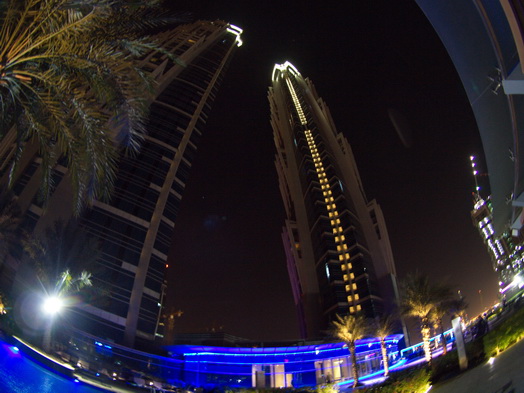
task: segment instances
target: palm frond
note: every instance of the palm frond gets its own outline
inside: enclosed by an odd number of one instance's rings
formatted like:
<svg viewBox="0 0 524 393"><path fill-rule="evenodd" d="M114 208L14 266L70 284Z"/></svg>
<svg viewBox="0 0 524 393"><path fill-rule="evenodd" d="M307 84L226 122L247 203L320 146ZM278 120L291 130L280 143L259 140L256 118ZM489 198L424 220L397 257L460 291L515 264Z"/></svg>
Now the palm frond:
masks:
<svg viewBox="0 0 524 393"><path fill-rule="evenodd" d="M122 146L126 152L137 153L144 136L150 96L146 93L153 91L155 80L139 69L136 60L151 50L162 51L176 60L153 39L146 34L151 29L174 21L153 2L128 2L124 4L110 0L22 0L18 2L11 1L1 10L0 45L0 111L3 123L10 123L14 112L19 117L17 124L25 124L28 128L16 127L19 134L18 152L11 166L10 176L11 184L20 157L26 147L26 141L31 140L39 145L43 163L42 195L48 197L52 188L52 169L61 156L65 157L73 184L75 213L79 213L83 206L96 198L110 198L116 164ZM113 125L117 128L110 132Z"/></svg>
<svg viewBox="0 0 524 393"><path fill-rule="evenodd" d="M341 316L337 314L336 316L336 320L332 321L332 334L337 338L347 343L353 343L357 340L364 338L369 332L369 324L366 320L364 316L360 314L353 315L349 315Z"/></svg>

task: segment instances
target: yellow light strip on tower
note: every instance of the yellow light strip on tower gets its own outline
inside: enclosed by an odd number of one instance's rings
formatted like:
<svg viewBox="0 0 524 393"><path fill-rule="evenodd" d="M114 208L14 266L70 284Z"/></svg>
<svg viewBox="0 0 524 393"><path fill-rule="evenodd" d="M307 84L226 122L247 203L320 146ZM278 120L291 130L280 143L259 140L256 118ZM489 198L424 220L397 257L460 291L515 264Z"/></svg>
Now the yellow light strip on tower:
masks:
<svg viewBox="0 0 524 393"><path fill-rule="evenodd" d="M287 85L296 109L300 120L302 125L306 125L308 123L307 122L306 118L302 109L295 90L290 80L286 78L286 83Z"/></svg>
<svg viewBox="0 0 524 393"><path fill-rule="evenodd" d="M310 130L306 130L305 133L307 143L311 153L319 181L321 183L321 187L328 212L333 233L335 235L334 239L337 246L337 250L342 253L339 256L339 261L344 263L344 267L352 268L351 264L347 262L350 258L348 253L346 251L348 247L345 243L345 237L343 234L343 229L340 225L340 218L338 218L338 213L336 204L334 200L332 192L326 178L327 177L321 160L317 152L317 148L314 139Z"/></svg>
<svg viewBox="0 0 524 393"><path fill-rule="evenodd" d="M339 217L337 208L327 176L314 139L311 130L307 129L304 133L321 187L326 205L337 249L342 270L348 272L352 269L352 265L349 261L350 257L345 239ZM355 292L358 288L354 281L354 273L348 274L344 274L344 280L348 283L345 287L348 299L353 305L349 307L351 313L361 310L361 305L354 306L359 297ZM296 92L289 78L285 80L302 125L307 125L307 120Z"/></svg>

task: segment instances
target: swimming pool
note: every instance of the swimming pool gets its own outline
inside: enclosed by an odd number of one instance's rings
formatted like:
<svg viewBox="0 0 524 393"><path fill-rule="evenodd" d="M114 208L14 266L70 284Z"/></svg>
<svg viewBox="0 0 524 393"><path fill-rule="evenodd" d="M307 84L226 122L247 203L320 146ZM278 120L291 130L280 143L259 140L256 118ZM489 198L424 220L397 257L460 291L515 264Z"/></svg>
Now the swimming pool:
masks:
<svg viewBox="0 0 524 393"><path fill-rule="evenodd" d="M69 380L29 359L26 355L20 352L17 347L0 341L0 392L5 393L30 393L34 392L43 393L101 393L102 390L91 387L87 385Z"/></svg>

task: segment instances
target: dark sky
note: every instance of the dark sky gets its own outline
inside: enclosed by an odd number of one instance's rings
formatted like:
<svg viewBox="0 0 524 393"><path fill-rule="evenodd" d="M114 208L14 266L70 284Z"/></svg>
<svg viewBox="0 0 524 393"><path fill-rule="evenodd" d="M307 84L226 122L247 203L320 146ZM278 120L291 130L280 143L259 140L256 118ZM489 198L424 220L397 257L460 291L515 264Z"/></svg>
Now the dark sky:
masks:
<svg viewBox="0 0 524 393"><path fill-rule="evenodd" d="M417 269L462 291L470 305L469 315L480 312L481 292L484 306L496 300L497 282L487 251L471 221L473 181L469 160L470 154L482 156L482 146L471 109L448 55L424 15L412 0L330 1L326 2L294 1L237 1L216 0L208 3L203 1L177 2L178 9L192 11L195 19L223 19L244 29L244 45L237 51L214 105L187 184L176 226L170 261L169 301L185 313L177 321L176 332L201 332L214 328L239 336L260 340L292 339L299 337L280 233L285 218L274 165L274 150L267 92L274 64L289 61L306 77L310 78L329 107L338 130L347 137L353 149L368 199L376 198L385 214L399 278ZM404 146L388 116L389 108L404 117L404 132L411 133L412 145L408 148Z"/></svg>

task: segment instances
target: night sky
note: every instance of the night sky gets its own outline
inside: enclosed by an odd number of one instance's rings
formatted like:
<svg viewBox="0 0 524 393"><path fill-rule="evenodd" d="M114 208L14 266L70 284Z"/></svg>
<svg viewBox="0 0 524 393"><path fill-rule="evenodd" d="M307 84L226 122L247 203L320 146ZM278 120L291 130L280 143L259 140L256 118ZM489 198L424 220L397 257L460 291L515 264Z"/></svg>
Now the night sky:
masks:
<svg viewBox="0 0 524 393"><path fill-rule="evenodd" d="M285 218L274 165L274 150L267 92L274 64L289 61L306 77L310 78L329 107L338 131L344 133L352 147L368 199L376 198L385 215L399 278L416 270L461 291L470 305L468 313L475 316L481 309L481 289L483 306L494 303L497 292L497 278L491 267L491 261L470 216L474 186L469 159L470 154L482 156L482 146L474 118L460 81L444 48L424 15L412 0L331 1L327 2L293 1L230 2L216 0L208 3L203 1L176 2L177 9L191 11L195 19L222 19L243 28L244 45L237 51L214 105L195 159L176 223L172 252L170 256L168 302L185 313L176 321L176 333L203 332L213 329L256 340L289 340L299 336L280 234ZM403 143L387 113L395 113L405 139L411 139L410 148Z"/></svg>

